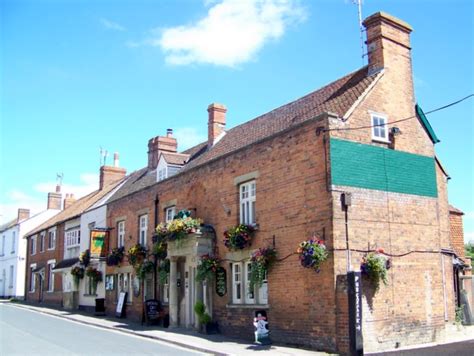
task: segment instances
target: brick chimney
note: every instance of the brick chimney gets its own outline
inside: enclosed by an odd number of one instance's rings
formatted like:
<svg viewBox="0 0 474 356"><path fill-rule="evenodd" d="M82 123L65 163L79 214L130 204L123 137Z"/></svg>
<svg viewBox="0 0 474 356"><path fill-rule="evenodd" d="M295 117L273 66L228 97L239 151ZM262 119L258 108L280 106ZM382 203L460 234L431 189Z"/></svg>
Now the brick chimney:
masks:
<svg viewBox="0 0 474 356"><path fill-rule="evenodd" d="M114 166L105 166L105 165L100 168L100 176L99 189L102 190L106 186L112 183L116 182L125 177L126 173L126 169L118 166L119 164L119 155L116 151L114 154Z"/></svg>
<svg viewBox="0 0 474 356"><path fill-rule="evenodd" d="M219 136L225 131L226 117L227 108L223 104L213 103L208 106L207 112L208 110L208 147L212 147Z"/></svg>
<svg viewBox="0 0 474 356"><path fill-rule="evenodd" d="M149 140L148 145L148 167L151 171L157 167L159 158L162 152L173 153L177 153L177 140L173 137L173 133L172 129L167 129L167 133L166 136L158 136L153 138Z"/></svg>
<svg viewBox="0 0 474 356"><path fill-rule="evenodd" d="M75 199L74 194L66 194L64 201L63 209L67 209L70 206L76 201L76 197Z"/></svg>
<svg viewBox="0 0 474 356"><path fill-rule="evenodd" d="M50 209L61 210L61 199L62 201L61 187L60 185L56 185L56 190L57 191L48 193L47 209Z"/></svg>
<svg viewBox="0 0 474 356"><path fill-rule="evenodd" d="M18 211L17 223L18 223L29 218L30 216L30 210L28 209L19 208Z"/></svg>
<svg viewBox="0 0 474 356"><path fill-rule="evenodd" d="M392 68L405 66L410 69L410 77L411 75L411 58L410 35L412 28L409 24L384 12L377 12L364 20L363 24L366 28L367 34L367 46L369 66L369 72L373 72L385 68Z"/></svg>

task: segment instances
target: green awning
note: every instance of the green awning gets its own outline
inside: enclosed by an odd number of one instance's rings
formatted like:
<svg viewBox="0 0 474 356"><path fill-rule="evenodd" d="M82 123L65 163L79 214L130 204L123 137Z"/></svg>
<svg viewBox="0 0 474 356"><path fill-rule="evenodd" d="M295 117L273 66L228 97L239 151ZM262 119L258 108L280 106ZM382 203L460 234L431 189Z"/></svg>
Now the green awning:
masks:
<svg viewBox="0 0 474 356"><path fill-rule="evenodd" d="M417 103L415 107L417 117L428 135L433 143L435 144L439 142L440 142L435 133L424 113L420 106Z"/></svg>

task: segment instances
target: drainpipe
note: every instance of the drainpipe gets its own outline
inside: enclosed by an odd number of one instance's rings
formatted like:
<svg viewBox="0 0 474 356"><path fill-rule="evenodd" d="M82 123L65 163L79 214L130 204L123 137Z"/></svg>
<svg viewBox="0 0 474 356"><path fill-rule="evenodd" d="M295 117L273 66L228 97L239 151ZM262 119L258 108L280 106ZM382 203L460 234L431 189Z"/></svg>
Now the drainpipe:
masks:
<svg viewBox="0 0 474 356"><path fill-rule="evenodd" d="M158 259L157 255L154 255L154 262L155 266L154 271L154 296L153 296L156 301L157 297L157 273ZM159 198L158 194L156 194L154 202L154 227L155 229L158 224L158 218Z"/></svg>

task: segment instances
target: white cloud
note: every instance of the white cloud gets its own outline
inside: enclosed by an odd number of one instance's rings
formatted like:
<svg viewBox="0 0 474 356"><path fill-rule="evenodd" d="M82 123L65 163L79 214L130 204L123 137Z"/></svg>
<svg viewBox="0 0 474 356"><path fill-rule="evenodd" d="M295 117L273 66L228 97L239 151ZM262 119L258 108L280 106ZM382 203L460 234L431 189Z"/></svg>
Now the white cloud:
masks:
<svg viewBox="0 0 474 356"><path fill-rule="evenodd" d="M19 208L23 208L30 209L31 215L41 212L47 208L47 192L55 192L56 182L45 182L36 184L33 188L33 192L30 193L18 190L14 190L7 192L7 203L0 203L0 219L1 223L7 222L13 219L17 216L17 212ZM98 174L84 173L80 175L80 183L76 185L68 184L63 184L61 189L63 196L67 193L72 193L78 199L97 189L99 180Z"/></svg>
<svg viewBox="0 0 474 356"><path fill-rule="evenodd" d="M119 24L115 22L109 20L105 18L101 18L100 21L103 26L107 29L117 31L126 31L126 28Z"/></svg>
<svg viewBox="0 0 474 356"><path fill-rule="evenodd" d="M195 128L189 127L179 128L174 130L174 136L176 137L179 147L179 151L181 151L192 147L207 140L207 136L198 132Z"/></svg>
<svg viewBox="0 0 474 356"><path fill-rule="evenodd" d="M205 63L233 67L237 65L254 59L259 50L270 40L276 40L282 37L289 25L306 20L306 13L296 0L223 0L216 3L210 0L205 3L209 8L207 15L195 23L169 28L152 30L154 37L145 42L150 45L160 47L165 54L167 63L174 65L186 65L196 63Z"/></svg>

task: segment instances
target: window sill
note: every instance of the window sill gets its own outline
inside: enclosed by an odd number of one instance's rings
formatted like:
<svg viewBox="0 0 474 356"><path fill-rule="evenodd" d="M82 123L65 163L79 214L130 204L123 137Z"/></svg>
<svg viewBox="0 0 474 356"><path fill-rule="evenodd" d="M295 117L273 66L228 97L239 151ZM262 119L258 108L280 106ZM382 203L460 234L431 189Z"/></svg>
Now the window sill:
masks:
<svg viewBox="0 0 474 356"><path fill-rule="evenodd" d="M381 138L373 137L372 138L372 142L374 142L384 144L389 144L391 143L390 140Z"/></svg>
<svg viewBox="0 0 474 356"><path fill-rule="evenodd" d="M49 290L45 292L49 293L53 293L56 291L52 290L53 291Z"/></svg>
<svg viewBox="0 0 474 356"><path fill-rule="evenodd" d="M55 247L51 248L48 248L47 251L51 251L55 250Z"/></svg>
<svg viewBox="0 0 474 356"><path fill-rule="evenodd" d="M235 309L239 308L244 309L269 309L269 304L227 304L226 307L228 309Z"/></svg>
<svg viewBox="0 0 474 356"><path fill-rule="evenodd" d="M97 294L83 294L84 297L96 297L99 295Z"/></svg>

